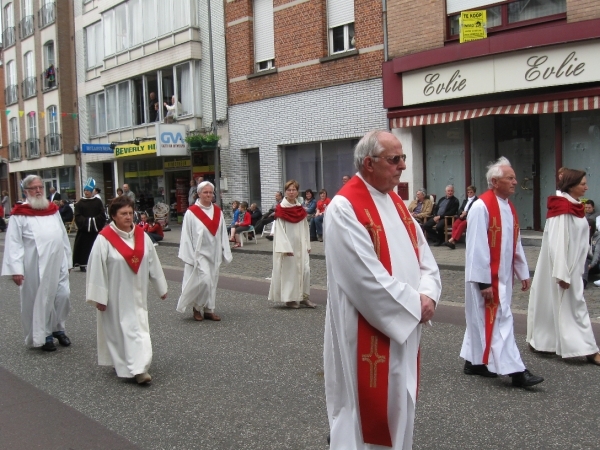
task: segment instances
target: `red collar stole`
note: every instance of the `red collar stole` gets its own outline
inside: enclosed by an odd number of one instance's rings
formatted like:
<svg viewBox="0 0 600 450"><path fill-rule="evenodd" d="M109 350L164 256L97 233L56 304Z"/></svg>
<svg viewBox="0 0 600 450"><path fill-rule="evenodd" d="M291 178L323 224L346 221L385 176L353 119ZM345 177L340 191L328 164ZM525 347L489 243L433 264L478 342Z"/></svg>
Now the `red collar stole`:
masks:
<svg viewBox="0 0 600 450"><path fill-rule="evenodd" d="M217 232L220 223L221 211L219 207L215 204L213 204L214 212L212 220L207 216L203 209L196 205L191 206L189 209L205 226L212 235L215 236Z"/></svg>
<svg viewBox="0 0 600 450"><path fill-rule="evenodd" d="M570 214L576 217L581 218L585 217L584 205L581 203L574 203L570 202L567 198L559 196L549 196L547 200L547 209L548 209L546 218L548 219L554 217L565 214Z"/></svg>
<svg viewBox="0 0 600 450"><path fill-rule="evenodd" d="M143 258L145 250L145 232L140 227L134 226L134 248L129 247L111 226L106 226L98 233L106 238L111 245L118 251L135 274L137 274Z"/></svg>

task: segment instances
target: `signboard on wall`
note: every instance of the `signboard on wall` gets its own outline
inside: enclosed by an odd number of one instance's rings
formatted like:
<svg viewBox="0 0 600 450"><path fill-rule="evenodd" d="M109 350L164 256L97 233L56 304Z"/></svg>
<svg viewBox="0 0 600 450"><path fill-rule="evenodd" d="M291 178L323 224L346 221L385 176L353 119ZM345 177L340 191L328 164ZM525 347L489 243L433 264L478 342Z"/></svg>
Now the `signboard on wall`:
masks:
<svg viewBox="0 0 600 450"><path fill-rule="evenodd" d="M121 157L127 157L144 155L156 153L156 141L152 140L153 141L145 141L141 142L137 145L133 144L125 144L116 146L114 150L114 156L118 158Z"/></svg>
<svg viewBox="0 0 600 450"><path fill-rule="evenodd" d="M157 147L157 156L184 156L188 155L187 144L185 141L187 130L185 125L173 124L166 124L158 123L154 126L156 127Z"/></svg>
<svg viewBox="0 0 600 450"><path fill-rule="evenodd" d="M481 10L477 11L467 11L461 12L459 19L459 27L460 31L459 33L460 43L469 42L487 38L487 29L486 10Z"/></svg>
<svg viewBox="0 0 600 450"><path fill-rule="evenodd" d="M82 153L108 154L112 154L113 153L113 149L111 149L110 144L82 144Z"/></svg>
<svg viewBox="0 0 600 450"><path fill-rule="evenodd" d="M405 106L477 95L600 81L600 41L595 40L582 43L566 44L531 49L461 62L411 71L402 74L403 103Z"/></svg>

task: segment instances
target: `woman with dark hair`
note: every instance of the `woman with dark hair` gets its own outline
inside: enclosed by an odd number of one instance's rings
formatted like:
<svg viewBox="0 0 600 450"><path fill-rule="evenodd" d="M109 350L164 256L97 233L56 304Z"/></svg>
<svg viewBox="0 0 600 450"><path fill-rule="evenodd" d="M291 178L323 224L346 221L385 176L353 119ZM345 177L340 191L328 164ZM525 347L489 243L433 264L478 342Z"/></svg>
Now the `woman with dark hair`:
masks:
<svg viewBox="0 0 600 450"><path fill-rule="evenodd" d="M268 299L272 301L284 303L287 307L297 309L302 305L309 308L315 308L316 305L309 300L310 288L310 268L309 261L310 245L308 225L306 218L306 212L299 201L297 201L299 185L296 180L290 180L285 185L285 198L276 207L275 212L273 252L273 267L271 284Z"/></svg>
<svg viewBox="0 0 600 450"><path fill-rule="evenodd" d="M316 210L316 200L313 192L311 189L307 189L304 193L304 200L302 206L307 214L307 220L309 223L314 216Z"/></svg>
<svg viewBox="0 0 600 450"><path fill-rule="evenodd" d="M147 304L148 286L149 279L163 300L167 297L167 285L158 256L151 240L141 228L133 225L133 201L124 195L112 200L108 213L113 221L99 233L89 257L86 285L86 300L97 308L97 331L98 365L113 366L118 377L135 379L138 384L144 384L152 381L148 371L152 358L152 349L149 331Z"/></svg>
<svg viewBox="0 0 600 450"><path fill-rule="evenodd" d="M590 363L600 365L600 356L593 332L585 300L583 296L584 286L582 277L589 247L589 227L584 215L584 206L579 200L588 189L585 171L564 169L559 178L557 195L548 197L548 209L541 250L539 256L529 299L527 337L531 350L537 352L554 353L565 358L585 356Z"/></svg>

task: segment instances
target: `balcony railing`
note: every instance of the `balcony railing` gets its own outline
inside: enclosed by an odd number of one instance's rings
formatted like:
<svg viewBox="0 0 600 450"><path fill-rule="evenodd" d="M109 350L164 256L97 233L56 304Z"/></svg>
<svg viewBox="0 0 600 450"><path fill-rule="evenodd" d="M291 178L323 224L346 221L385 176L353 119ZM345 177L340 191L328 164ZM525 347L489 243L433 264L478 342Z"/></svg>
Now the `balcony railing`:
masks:
<svg viewBox="0 0 600 450"><path fill-rule="evenodd" d="M20 23L20 35L21 39L24 39L34 33L34 17L35 16L31 15L23 18Z"/></svg>
<svg viewBox="0 0 600 450"><path fill-rule="evenodd" d="M54 155L62 153L61 144L61 138L60 134L56 133L51 133L47 135L46 134L45 139L46 155Z"/></svg>
<svg viewBox="0 0 600 450"><path fill-rule="evenodd" d="M38 13L39 15L39 23L40 29L54 22L56 17L56 7L55 3L47 3L42 6Z"/></svg>
<svg viewBox="0 0 600 450"><path fill-rule="evenodd" d="M9 144L9 160L12 161L20 161L22 156L21 155L21 147L20 142L12 142L10 143Z"/></svg>
<svg viewBox="0 0 600 450"><path fill-rule="evenodd" d="M16 27L12 26L8 27L3 31L2 36L2 40L4 49L5 49L15 44L16 37L15 34L15 28Z"/></svg>
<svg viewBox="0 0 600 450"><path fill-rule="evenodd" d="M28 159L39 158L40 156L40 143L39 139L35 138L30 138L25 141L26 147L26 156Z"/></svg>
<svg viewBox="0 0 600 450"><path fill-rule="evenodd" d="M16 85L9 85L5 90L5 99L6 105L11 105L18 102L18 86Z"/></svg>
<svg viewBox="0 0 600 450"><path fill-rule="evenodd" d="M36 77L29 77L24 79L22 83L22 91L23 99L27 99L36 95L37 89L36 85L37 80Z"/></svg>
<svg viewBox="0 0 600 450"><path fill-rule="evenodd" d="M42 90L45 91L58 87L57 75L59 70L52 65L41 74Z"/></svg>

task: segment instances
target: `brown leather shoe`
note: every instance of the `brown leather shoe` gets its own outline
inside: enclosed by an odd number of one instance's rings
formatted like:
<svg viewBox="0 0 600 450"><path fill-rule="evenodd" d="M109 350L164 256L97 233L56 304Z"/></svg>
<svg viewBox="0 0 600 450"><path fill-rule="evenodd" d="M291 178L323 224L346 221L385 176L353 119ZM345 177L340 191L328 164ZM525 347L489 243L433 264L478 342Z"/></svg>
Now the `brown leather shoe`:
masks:
<svg viewBox="0 0 600 450"><path fill-rule="evenodd" d="M221 321L221 318L215 313L204 312L204 319L208 320L217 321Z"/></svg>
<svg viewBox="0 0 600 450"><path fill-rule="evenodd" d="M200 311L197 311L194 307L193 309L193 316L194 320L198 321L202 321L203 319L203 317Z"/></svg>
<svg viewBox="0 0 600 450"><path fill-rule="evenodd" d="M600 353L594 353L596 354L586 356L587 361L593 364L600 366Z"/></svg>

